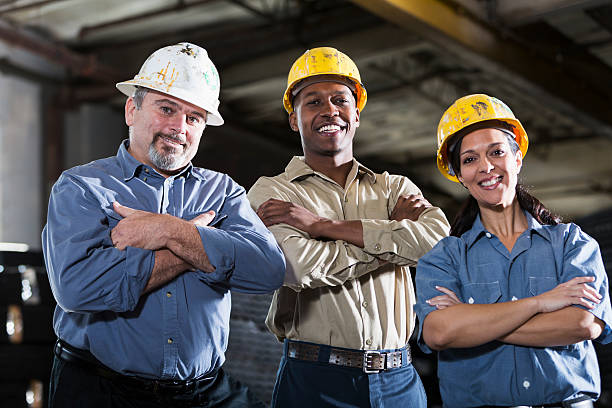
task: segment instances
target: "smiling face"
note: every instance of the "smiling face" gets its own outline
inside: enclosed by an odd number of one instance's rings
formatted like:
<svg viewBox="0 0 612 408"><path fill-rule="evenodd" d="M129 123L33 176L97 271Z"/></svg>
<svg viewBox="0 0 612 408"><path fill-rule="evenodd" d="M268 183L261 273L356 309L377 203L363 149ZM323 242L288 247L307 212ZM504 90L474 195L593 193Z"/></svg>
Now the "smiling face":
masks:
<svg viewBox="0 0 612 408"><path fill-rule="evenodd" d="M185 167L196 154L202 133L205 127L207 112L202 109L181 100L162 93L150 90L145 96L139 110L132 97L127 99L125 109L125 117L126 123L130 128L130 145L128 151L139 161L152 167L162 175L167 176L175 174Z"/></svg>
<svg viewBox="0 0 612 408"><path fill-rule="evenodd" d="M334 82L319 82L310 85L302 89L293 100L294 110L289 117L290 126L295 131L299 131L306 160L309 161L332 157L348 161L353 159L352 144L356 129L359 125L359 111L356 107L355 98L348 86Z"/></svg>
<svg viewBox="0 0 612 408"><path fill-rule="evenodd" d="M480 207L509 207L513 202L516 195L515 191L518 177L522 164L522 154L519 149L514 153L504 132L498 129L486 128L474 131L465 136L461 142L459 154L460 170L459 179L477 201Z"/></svg>

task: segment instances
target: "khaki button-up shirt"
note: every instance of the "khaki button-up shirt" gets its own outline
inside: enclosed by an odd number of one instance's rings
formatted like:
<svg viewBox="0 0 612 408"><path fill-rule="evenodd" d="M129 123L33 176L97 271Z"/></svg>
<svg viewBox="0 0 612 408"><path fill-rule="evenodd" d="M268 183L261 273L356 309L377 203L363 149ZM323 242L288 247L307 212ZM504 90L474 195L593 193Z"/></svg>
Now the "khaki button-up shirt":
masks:
<svg viewBox="0 0 612 408"><path fill-rule="evenodd" d="M404 220L398 221L388 219L400 195L420 194L420 190L406 177L387 174L376 174L354 160L345 186L341 186L323 174L313 170L304 161L303 157L294 157L281 175L273 177L261 177L249 191L248 197L254 209L270 198L293 202L320 216L334 220L362 220L365 247L361 248L344 241L313 239L307 233L286 224L272 225L270 229L284 252L287 264L284 286L275 292L266 321L267 326L281 341L285 338L354 349L390 349L403 347L408 341L414 327L413 307L415 296L409 269L444 236L448 235L449 225L442 211L435 207L425 210L416 221Z"/></svg>

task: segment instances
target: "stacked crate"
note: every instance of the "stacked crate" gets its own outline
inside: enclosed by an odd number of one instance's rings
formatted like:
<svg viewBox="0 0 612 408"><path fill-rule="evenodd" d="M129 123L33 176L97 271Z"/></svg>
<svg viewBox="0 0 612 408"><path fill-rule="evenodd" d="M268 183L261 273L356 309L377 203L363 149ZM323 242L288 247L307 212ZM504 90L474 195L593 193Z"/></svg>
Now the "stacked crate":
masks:
<svg viewBox="0 0 612 408"><path fill-rule="evenodd" d="M41 253L0 252L0 367L0 406L20 408L20 407L41 408L46 406L46 398L52 362L52 350L55 338L52 328L52 321L55 304L44 267Z"/></svg>

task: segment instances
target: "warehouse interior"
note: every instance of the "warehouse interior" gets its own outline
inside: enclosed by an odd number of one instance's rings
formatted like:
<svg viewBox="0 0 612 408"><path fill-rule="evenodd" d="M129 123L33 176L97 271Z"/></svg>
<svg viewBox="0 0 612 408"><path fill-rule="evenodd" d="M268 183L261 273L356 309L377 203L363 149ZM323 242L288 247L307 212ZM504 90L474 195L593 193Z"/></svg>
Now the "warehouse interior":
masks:
<svg viewBox="0 0 612 408"><path fill-rule="evenodd" d="M612 265L612 6L611 0L64 0L0 0L0 167L0 237L4 277L12 268L21 275L32 266L38 267L40 291L44 292L40 240L50 188L64 169L115 154L120 142L128 136L123 115L125 98L113 84L133 77L149 54L162 46L188 40L207 49L221 76L220 112L226 121L222 127L207 127L193 164L227 173L247 189L261 176L281 173L291 157L301 153L300 136L290 130L281 100L291 63L308 48L331 45L349 55L358 66L369 97L355 140L355 157L369 168L408 176L432 203L442 208L450 220L467 194L462 187L441 177L435 165L436 127L443 112L456 98L473 93L486 93L507 102L524 126L531 141L521 174L532 193L567 221L575 221L599 241L608 271ZM235 295L227 368L234 375L251 386L261 398L268 401L282 347L263 325L270 297ZM45 378L41 378L49 363L33 357L28 360L35 368L21 370L26 378L0 377L0 397L18 392L14 406L35 406L44 396ZM0 361L9 361L16 350L48 350L45 338L53 336L49 320L30 345L2 333ZM612 407L612 350L599 349L604 389L598 407ZM432 391L431 406L436 406L434 359L418 355L415 364ZM51 298L41 315L50 319ZM6 303L0 312L15 313Z"/></svg>

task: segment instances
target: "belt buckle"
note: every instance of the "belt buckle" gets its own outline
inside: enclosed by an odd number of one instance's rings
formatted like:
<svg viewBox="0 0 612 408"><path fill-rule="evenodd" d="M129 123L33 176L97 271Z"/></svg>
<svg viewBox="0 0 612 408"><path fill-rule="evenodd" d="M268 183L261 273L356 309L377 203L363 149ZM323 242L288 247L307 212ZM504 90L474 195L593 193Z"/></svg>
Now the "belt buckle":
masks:
<svg viewBox="0 0 612 408"><path fill-rule="evenodd" d="M381 369L374 369L370 368L372 361L375 356L379 356L379 359L382 358L382 353L378 351L374 350L366 350L363 355L363 372L367 374L371 374L378 373L384 369L384 367Z"/></svg>

